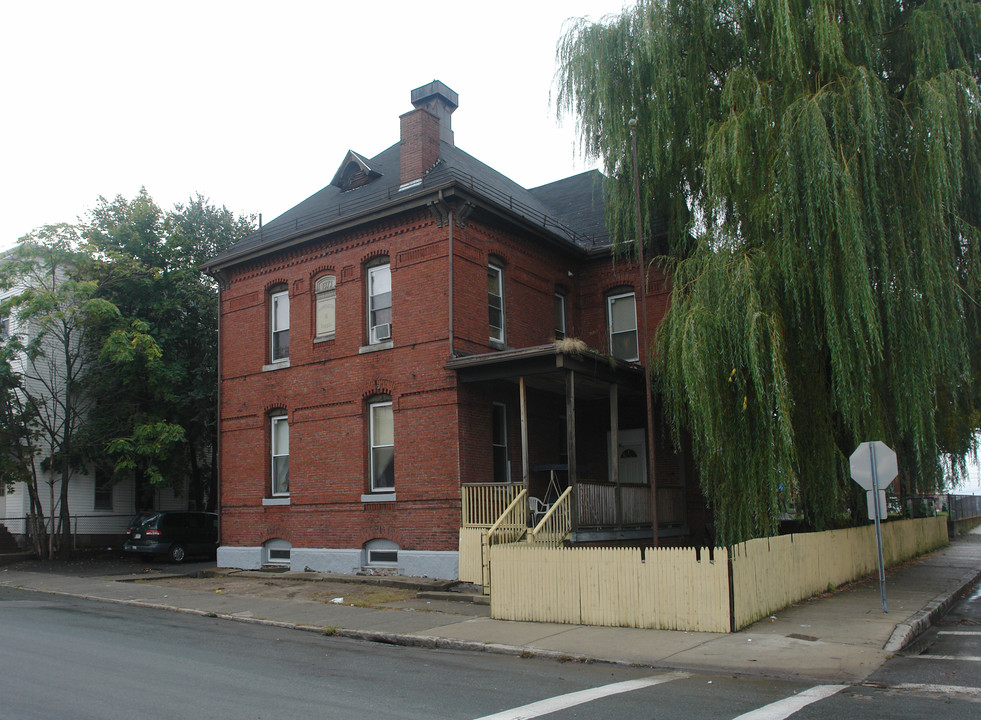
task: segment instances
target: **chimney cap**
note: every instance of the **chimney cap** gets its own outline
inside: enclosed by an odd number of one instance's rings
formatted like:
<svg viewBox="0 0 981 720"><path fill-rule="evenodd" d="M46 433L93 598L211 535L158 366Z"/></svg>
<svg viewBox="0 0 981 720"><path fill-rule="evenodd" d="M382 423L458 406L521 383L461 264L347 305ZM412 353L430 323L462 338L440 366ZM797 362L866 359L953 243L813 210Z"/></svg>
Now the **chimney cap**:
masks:
<svg viewBox="0 0 981 720"><path fill-rule="evenodd" d="M427 104L428 101L435 97L439 97L451 112L459 106L459 95L439 80L433 80L432 82L411 91L411 102L414 107L419 107Z"/></svg>

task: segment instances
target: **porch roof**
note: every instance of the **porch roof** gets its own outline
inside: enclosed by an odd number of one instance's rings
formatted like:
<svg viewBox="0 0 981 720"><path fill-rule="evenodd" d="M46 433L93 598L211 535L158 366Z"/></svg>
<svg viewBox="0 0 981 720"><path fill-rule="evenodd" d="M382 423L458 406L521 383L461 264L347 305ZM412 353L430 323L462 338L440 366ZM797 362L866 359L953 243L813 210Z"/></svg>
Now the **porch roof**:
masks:
<svg viewBox="0 0 981 720"><path fill-rule="evenodd" d="M562 349L555 342L550 344L451 358L446 365L447 369L455 371L463 383L497 380L517 381L524 376L527 386L555 394L565 394L565 376L567 371L575 372L577 396L589 398L607 398L610 384L616 384L630 391L644 392L644 370L641 366L591 351L571 351Z"/></svg>

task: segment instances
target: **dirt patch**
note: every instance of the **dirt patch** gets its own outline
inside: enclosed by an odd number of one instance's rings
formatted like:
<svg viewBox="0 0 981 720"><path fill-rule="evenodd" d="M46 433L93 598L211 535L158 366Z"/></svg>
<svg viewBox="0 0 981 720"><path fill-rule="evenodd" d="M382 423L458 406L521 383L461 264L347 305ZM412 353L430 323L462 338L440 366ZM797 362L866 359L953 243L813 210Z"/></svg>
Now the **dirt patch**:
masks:
<svg viewBox="0 0 981 720"><path fill-rule="evenodd" d="M397 607L399 603L415 598L417 592L411 589L384 587L374 585L325 581L310 581L281 579L273 577L263 578L230 576L221 577L175 577L159 579L149 578L137 581L203 592L249 595L275 599L300 600L349 605L368 608Z"/></svg>

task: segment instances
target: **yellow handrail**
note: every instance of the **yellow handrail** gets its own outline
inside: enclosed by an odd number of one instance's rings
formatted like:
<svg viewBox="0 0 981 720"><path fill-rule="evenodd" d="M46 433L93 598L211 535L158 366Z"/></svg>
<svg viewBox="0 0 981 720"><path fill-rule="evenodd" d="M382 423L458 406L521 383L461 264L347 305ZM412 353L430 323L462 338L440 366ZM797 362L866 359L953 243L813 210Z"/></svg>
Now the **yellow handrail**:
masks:
<svg viewBox="0 0 981 720"><path fill-rule="evenodd" d="M523 489L515 498L490 529L487 534L487 543L491 545L501 542L513 542L519 539L527 529L528 517L527 490ZM496 538L501 535L500 541Z"/></svg>
<svg viewBox="0 0 981 720"><path fill-rule="evenodd" d="M535 528L531 530L528 536L529 541L541 544L561 545L572 533L571 499L572 486L568 486L562 493Z"/></svg>

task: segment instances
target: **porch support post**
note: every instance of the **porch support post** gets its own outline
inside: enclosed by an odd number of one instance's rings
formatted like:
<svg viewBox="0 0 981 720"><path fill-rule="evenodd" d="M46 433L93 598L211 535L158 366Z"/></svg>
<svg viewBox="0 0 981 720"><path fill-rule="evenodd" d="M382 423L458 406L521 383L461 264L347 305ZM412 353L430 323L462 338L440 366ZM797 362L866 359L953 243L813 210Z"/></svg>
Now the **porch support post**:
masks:
<svg viewBox="0 0 981 720"><path fill-rule="evenodd" d="M619 475L619 440L618 435L619 431L618 414L618 384L612 383L609 389L610 419L610 438L611 480L615 486L615 522L618 529L622 529L623 521L622 493Z"/></svg>
<svg viewBox="0 0 981 720"><path fill-rule="evenodd" d="M525 376L521 376L519 380L520 414L521 450L522 472L522 478L525 491L531 491L529 486L530 480L528 437L527 406Z"/></svg>
<svg viewBox="0 0 981 720"><path fill-rule="evenodd" d="M573 488L572 528L574 532L578 530L579 502L578 484L576 464L576 429L575 406L575 372L567 369L565 378L566 382L566 419L568 475L568 482Z"/></svg>

